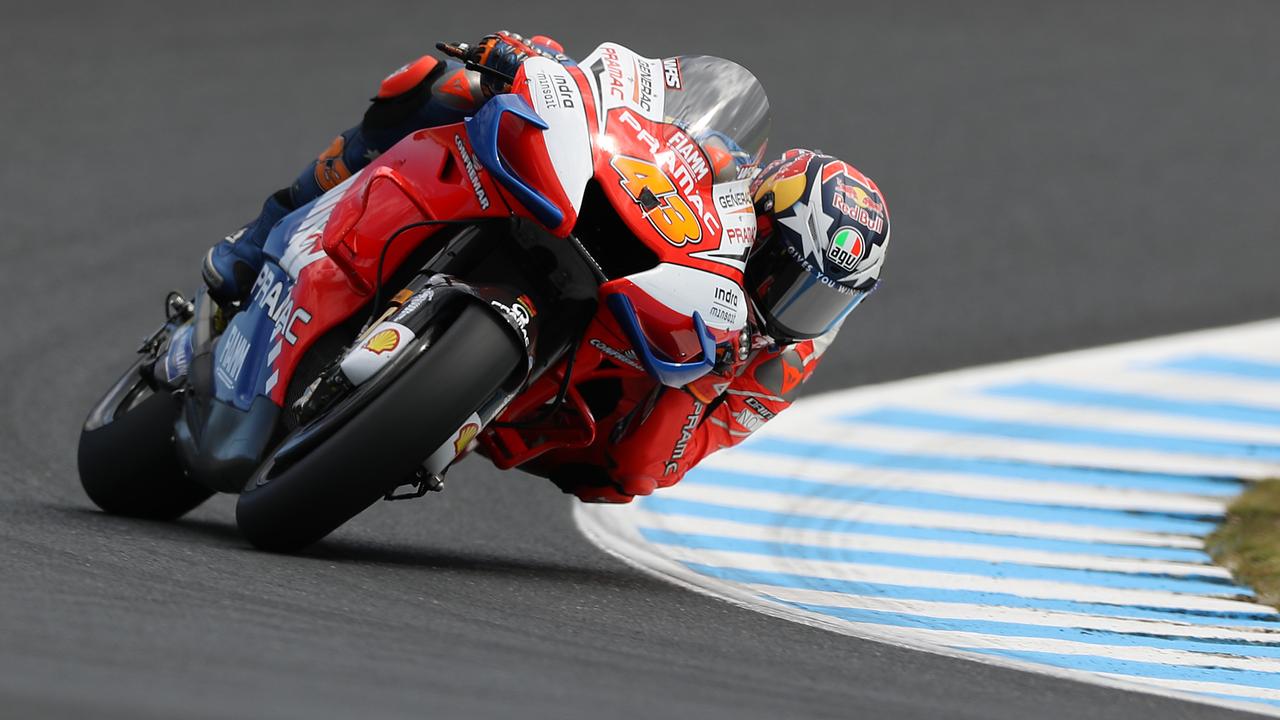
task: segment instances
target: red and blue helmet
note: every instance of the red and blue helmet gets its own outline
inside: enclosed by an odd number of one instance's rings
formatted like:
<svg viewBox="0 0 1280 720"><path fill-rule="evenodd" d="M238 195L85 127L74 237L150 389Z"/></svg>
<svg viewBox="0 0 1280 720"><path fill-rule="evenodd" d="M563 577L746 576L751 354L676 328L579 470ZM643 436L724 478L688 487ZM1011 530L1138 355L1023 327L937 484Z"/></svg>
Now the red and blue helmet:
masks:
<svg viewBox="0 0 1280 720"><path fill-rule="evenodd" d="M769 218L761 226L761 236L748 262L745 283L768 334L778 342L792 342L817 337L833 329L873 290L879 279L890 230L887 208L876 184L852 166L833 157L804 150L790 150L762 170L753 183L752 192L758 212Z"/></svg>

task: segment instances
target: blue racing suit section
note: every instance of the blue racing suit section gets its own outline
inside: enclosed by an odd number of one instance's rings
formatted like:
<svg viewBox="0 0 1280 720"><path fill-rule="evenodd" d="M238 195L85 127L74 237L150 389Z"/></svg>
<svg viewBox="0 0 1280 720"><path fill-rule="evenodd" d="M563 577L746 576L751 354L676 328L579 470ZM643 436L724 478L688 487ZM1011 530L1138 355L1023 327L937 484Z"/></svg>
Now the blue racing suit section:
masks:
<svg viewBox="0 0 1280 720"><path fill-rule="evenodd" d="M486 98L477 73L466 69L460 61L425 57L398 70L385 80L360 124L343 132L311 163L306 166L290 186L274 193L265 201L259 216L209 251L204 264L204 277L214 298L224 302L242 299L262 266L262 247L272 227L288 213L310 202L358 171L409 134L420 129L457 122L474 113Z"/></svg>
<svg viewBox="0 0 1280 720"><path fill-rule="evenodd" d="M364 167L402 139L417 130L461 121L476 110L484 101L478 74L464 69L460 62L449 60L435 63L433 69L417 84L395 95L374 97L360 124L345 131L312 163L306 166L288 190L293 209L312 200Z"/></svg>

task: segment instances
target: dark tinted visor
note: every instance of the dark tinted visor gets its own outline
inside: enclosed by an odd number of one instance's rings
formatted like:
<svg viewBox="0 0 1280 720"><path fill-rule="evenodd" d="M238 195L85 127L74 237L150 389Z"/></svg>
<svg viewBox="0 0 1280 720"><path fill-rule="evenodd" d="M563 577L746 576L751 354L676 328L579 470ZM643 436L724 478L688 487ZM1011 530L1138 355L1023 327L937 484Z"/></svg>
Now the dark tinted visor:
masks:
<svg viewBox="0 0 1280 720"><path fill-rule="evenodd" d="M770 334L779 341L810 339L824 334L840 321L870 293L872 288L853 290L821 278L805 269L796 261L771 263L768 276L762 276L753 288L760 310L765 316Z"/></svg>

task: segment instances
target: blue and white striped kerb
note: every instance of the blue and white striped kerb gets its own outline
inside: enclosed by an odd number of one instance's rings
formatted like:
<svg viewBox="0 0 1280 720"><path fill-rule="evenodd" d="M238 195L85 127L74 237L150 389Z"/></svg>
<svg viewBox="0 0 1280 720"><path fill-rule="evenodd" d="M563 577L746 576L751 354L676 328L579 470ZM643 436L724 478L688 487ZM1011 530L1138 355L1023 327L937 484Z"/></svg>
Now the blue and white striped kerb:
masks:
<svg viewBox="0 0 1280 720"><path fill-rule="evenodd" d="M1280 613L1253 602L1252 594L1206 556L1202 541L1224 514L1224 506L1251 480L1280 475L1280 320L951 373L826 395L800 402L738 448L710 457L678 486L626 507L581 507L577 518L585 533L606 549L667 578L765 612L863 637L1101 683L1280 714Z"/></svg>

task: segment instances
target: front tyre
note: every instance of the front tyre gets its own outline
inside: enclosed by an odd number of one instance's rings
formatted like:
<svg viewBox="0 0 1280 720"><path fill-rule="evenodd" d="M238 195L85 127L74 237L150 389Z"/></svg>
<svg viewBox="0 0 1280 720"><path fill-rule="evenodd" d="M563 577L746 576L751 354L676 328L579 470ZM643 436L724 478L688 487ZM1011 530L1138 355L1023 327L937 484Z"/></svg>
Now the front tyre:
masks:
<svg viewBox="0 0 1280 720"><path fill-rule="evenodd" d="M510 331L489 309L468 304L451 326L360 412L304 456L282 468L277 467L274 454L261 466L238 499L236 517L238 526L250 543L261 549L280 552L295 552L321 539L384 496L406 479L431 451L443 444L509 377L523 357Z"/></svg>
<svg viewBox="0 0 1280 720"><path fill-rule="evenodd" d="M91 500L106 513L159 520L176 519L193 509L213 494L212 490L199 485L184 474L172 441L174 423L179 409L178 401L170 393L153 391L139 372L143 364L140 360L115 385L91 412L82 430L78 451L78 467L82 486Z"/></svg>

